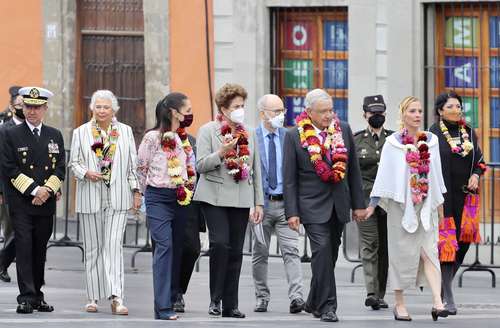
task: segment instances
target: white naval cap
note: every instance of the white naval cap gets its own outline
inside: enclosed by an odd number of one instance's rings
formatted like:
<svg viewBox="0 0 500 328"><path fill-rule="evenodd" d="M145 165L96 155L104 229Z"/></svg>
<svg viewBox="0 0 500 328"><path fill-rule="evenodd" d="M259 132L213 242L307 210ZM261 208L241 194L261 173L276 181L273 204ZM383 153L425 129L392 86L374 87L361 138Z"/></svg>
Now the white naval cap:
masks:
<svg viewBox="0 0 500 328"><path fill-rule="evenodd" d="M23 96L23 100L25 104L35 106L39 106L47 103L48 99L54 95L51 91L40 87L24 87L19 90L19 95Z"/></svg>

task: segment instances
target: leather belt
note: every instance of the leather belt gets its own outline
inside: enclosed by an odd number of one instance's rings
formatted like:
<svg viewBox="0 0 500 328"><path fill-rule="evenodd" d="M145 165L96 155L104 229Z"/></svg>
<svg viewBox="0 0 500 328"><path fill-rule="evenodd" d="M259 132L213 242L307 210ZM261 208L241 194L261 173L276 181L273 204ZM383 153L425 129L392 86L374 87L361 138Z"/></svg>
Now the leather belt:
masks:
<svg viewBox="0 0 500 328"><path fill-rule="evenodd" d="M269 200L274 201L282 201L284 199L283 194L278 194L274 195L268 194L267 197Z"/></svg>

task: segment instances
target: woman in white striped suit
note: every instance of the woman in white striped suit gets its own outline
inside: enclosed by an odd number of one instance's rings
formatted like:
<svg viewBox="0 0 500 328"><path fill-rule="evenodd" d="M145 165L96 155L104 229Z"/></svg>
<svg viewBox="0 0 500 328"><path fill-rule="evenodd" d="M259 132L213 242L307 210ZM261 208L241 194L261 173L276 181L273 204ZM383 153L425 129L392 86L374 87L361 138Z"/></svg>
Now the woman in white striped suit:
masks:
<svg viewBox="0 0 500 328"><path fill-rule="evenodd" d="M112 314L127 315L129 310L123 304L124 269L123 262L123 237L126 226L126 218L127 210L140 208L141 198L136 170L136 162L137 156L134 138L130 127L117 121L115 115L119 108L117 99L110 90L97 90L92 96L90 106L93 116L91 120L74 130L71 149L70 166L77 180L76 191L76 212L80 215L85 252L85 265L88 303L85 307L86 312L98 312L97 301L106 298L111 300Z"/></svg>

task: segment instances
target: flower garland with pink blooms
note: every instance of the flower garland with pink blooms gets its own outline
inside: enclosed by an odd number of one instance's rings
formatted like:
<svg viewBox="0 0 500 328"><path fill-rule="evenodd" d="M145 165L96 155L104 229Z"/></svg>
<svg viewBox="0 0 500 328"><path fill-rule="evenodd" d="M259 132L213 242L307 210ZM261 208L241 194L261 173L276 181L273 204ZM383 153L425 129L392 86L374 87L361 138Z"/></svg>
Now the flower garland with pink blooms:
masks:
<svg viewBox="0 0 500 328"><path fill-rule="evenodd" d="M222 115L219 114L217 117L221 124L221 135L226 143L238 138L236 145L236 149L229 150L224 156L224 164L228 171L228 174L232 176L235 182L248 179L249 177L249 167L247 163L250 153L248 143L248 133L242 124L237 124L233 132L228 123L224 121Z"/></svg>
<svg viewBox="0 0 500 328"><path fill-rule="evenodd" d="M315 129L306 111L304 111L295 119L298 126L300 140L302 147L308 151L312 163L318 176L323 182L337 183L343 180L345 176L347 167L347 161L348 157L346 148L343 141L341 128L339 119L336 115L327 130L327 135L322 145L316 133ZM324 159L325 156L329 157L332 163L331 167Z"/></svg>
<svg viewBox="0 0 500 328"><path fill-rule="evenodd" d="M186 155L186 163L187 179L182 178L182 166L176 152L177 146L177 142L175 138L176 133L169 131L166 132L162 135L161 144L163 150L166 154L167 158L168 174L171 180L176 186L176 193L177 201L179 204L184 206L189 205L192 199L195 185L195 171L193 167L190 163L190 160L193 155L193 151L184 128L180 128L176 131L181 141L183 150Z"/></svg>
<svg viewBox="0 0 500 328"><path fill-rule="evenodd" d="M112 165L117 146L116 144L119 136L117 119L114 116L108 128L107 133L103 133L102 129L98 125L94 117L91 121L92 134L94 142L91 147L92 150L96 155L103 180L106 186L110 187Z"/></svg>
<svg viewBox="0 0 500 328"><path fill-rule="evenodd" d="M439 121L440 128L446 140L450 146L452 153L458 154L462 157L467 156L474 147L472 143L469 139L469 135L466 130L466 123L464 119L460 119L458 123L461 135L463 142L461 145L457 145L451 136L446 126L442 120Z"/></svg>
<svg viewBox="0 0 500 328"><path fill-rule="evenodd" d="M429 185L428 175L430 168L430 155L427 140L427 136L425 132L417 132L417 142L415 146L415 138L409 135L407 129L403 129L401 134L402 142L406 150L406 162L408 163L410 170L410 185L413 204L416 205L422 203L427 196Z"/></svg>

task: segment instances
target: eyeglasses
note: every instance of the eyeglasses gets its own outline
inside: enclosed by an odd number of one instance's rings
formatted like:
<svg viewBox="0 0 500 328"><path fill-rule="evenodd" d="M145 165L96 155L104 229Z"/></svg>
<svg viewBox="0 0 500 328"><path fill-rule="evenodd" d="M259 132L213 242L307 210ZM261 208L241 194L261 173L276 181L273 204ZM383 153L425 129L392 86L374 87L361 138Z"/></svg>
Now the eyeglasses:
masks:
<svg viewBox="0 0 500 328"><path fill-rule="evenodd" d="M279 108L277 109L264 109L264 110L272 113L278 115L284 113L286 113L286 109L284 108Z"/></svg>

